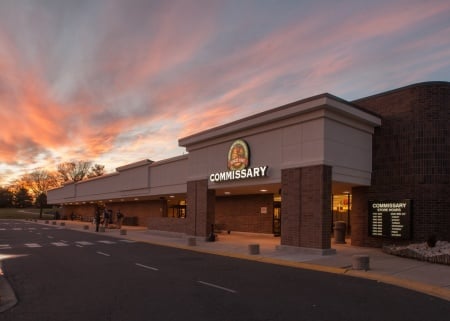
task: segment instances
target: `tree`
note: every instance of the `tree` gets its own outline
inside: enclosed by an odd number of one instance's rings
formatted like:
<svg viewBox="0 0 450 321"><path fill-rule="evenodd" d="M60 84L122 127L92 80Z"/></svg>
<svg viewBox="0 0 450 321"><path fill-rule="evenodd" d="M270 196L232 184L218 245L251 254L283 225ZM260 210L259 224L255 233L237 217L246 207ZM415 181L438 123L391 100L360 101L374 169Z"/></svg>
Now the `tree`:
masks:
<svg viewBox="0 0 450 321"><path fill-rule="evenodd" d="M4 187L0 188L0 207L4 208L7 207L11 207L13 204L14 196L13 192L6 188L2 188Z"/></svg>
<svg viewBox="0 0 450 321"><path fill-rule="evenodd" d="M82 180L86 177L88 173L92 163L88 161L72 161L70 162L65 162L58 165L57 170L61 179L63 183L70 182L77 182Z"/></svg>
<svg viewBox="0 0 450 321"><path fill-rule="evenodd" d="M87 177L89 178L98 177L104 175L104 167L106 166L98 164L94 164L90 169Z"/></svg>
<svg viewBox="0 0 450 321"><path fill-rule="evenodd" d="M15 195L15 200L14 202L16 207L24 208L29 207L32 205L32 197L27 189L23 187L21 187Z"/></svg>
<svg viewBox="0 0 450 321"><path fill-rule="evenodd" d="M42 218L43 210L47 203L47 193L49 189L57 187L59 185L55 174L50 172L46 170L38 169L29 174L23 176L22 180L26 185L32 192L34 197L36 200L36 205L38 205L40 209L40 218Z"/></svg>

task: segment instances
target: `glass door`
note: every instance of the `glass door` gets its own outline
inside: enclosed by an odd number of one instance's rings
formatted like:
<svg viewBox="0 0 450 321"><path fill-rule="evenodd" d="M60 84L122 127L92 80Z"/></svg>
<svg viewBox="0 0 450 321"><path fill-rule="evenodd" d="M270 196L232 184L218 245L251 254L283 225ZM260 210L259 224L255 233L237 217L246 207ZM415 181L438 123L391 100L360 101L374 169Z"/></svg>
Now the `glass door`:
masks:
<svg viewBox="0 0 450 321"><path fill-rule="evenodd" d="M281 234L281 202L277 201L274 202L273 217L273 232L274 236L280 236Z"/></svg>

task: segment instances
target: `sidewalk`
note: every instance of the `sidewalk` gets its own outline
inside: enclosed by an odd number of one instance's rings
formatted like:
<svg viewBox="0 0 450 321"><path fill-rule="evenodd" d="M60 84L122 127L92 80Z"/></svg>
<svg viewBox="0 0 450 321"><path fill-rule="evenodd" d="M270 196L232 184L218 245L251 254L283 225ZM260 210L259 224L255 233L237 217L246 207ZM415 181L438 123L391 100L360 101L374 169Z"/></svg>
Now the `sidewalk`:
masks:
<svg viewBox="0 0 450 321"><path fill-rule="evenodd" d="M332 244L332 248L336 249L336 254L330 255L323 255L305 252L295 248L279 248L280 239L269 235L232 232L228 234L219 234L216 242L207 242L202 238L189 238L183 235L165 232L151 231L144 227L123 226L125 235L121 235L120 229L106 229L103 233L109 236L200 252L214 254L255 261L292 267L314 270L374 280L410 289L450 301L450 266L430 263L395 256L383 253L381 249L356 247L346 244ZM55 224L62 228L67 228L95 234L95 226L90 223L75 221L59 221ZM352 269L352 255L368 255L370 259L370 269L366 271ZM251 254L250 244L259 246L259 254ZM46 224L45 221L39 221L40 224ZM60 225L64 222L64 226Z"/></svg>

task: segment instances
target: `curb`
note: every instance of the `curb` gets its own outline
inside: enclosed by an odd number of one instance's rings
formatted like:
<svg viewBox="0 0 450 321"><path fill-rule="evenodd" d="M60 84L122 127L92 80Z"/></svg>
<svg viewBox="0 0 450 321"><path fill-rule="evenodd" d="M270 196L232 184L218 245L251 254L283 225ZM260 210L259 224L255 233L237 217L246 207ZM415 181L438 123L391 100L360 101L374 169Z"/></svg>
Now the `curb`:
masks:
<svg viewBox="0 0 450 321"><path fill-rule="evenodd" d="M5 311L15 306L18 302L16 295L10 284L4 275L1 266L1 260L0 262L0 313Z"/></svg>

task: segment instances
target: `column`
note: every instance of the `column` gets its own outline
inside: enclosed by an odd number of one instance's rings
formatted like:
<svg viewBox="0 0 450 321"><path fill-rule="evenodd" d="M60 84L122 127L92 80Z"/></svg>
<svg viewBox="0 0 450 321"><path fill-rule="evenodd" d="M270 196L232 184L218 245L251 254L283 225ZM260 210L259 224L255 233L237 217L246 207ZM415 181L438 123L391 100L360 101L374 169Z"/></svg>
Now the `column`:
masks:
<svg viewBox="0 0 450 321"><path fill-rule="evenodd" d="M215 190L208 190L208 180L201 180L197 181L191 181L187 182L187 193L186 234L194 236L208 236L211 232L211 225L214 224L215 216Z"/></svg>
<svg viewBox="0 0 450 321"><path fill-rule="evenodd" d="M331 166L321 165L307 167L282 170L282 220L281 245L293 246L307 248L326 250L331 248L331 224L332 220L331 207L331 180L332 170Z"/></svg>

